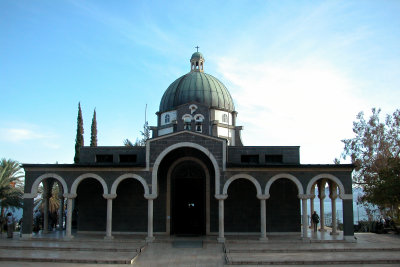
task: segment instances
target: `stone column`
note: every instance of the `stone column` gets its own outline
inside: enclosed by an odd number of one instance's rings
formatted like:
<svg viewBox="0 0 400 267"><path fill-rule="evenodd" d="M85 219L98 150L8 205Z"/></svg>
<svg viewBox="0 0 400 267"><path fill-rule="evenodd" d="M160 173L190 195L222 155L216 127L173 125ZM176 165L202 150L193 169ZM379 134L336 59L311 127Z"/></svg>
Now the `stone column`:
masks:
<svg viewBox="0 0 400 267"><path fill-rule="evenodd" d="M24 239L28 239L32 237L32 226L33 218L34 198L36 196L29 194L24 194L23 199L23 211L22 232L22 238Z"/></svg>
<svg viewBox="0 0 400 267"><path fill-rule="evenodd" d="M333 235L338 235L337 231L337 227L336 210L336 199L338 195L337 192L337 185L332 182L330 185L330 195L332 211L332 230L330 234Z"/></svg>
<svg viewBox="0 0 400 267"><path fill-rule="evenodd" d="M309 197L308 195L302 194L304 195L299 194L298 197L301 199L302 203L302 239L304 240L308 239L308 222L307 205L307 200Z"/></svg>
<svg viewBox="0 0 400 267"><path fill-rule="evenodd" d="M148 200L148 234L146 238L146 242L151 243L149 242L153 242L155 238L153 235L153 201L156 197L157 199L157 195L147 195L143 196Z"/></svg>
<svg viewBox="0 0 400 267"><path fill-rule="evenodd" d="M50 194L46 191L48 190L44 189L44 192L42 196L43 206L43 228L42 233L45 234L49 232L48 230L49 208L49 202Z"/></svg>
<svg viewBox="0 0 400 267"><path fill-rule="evenodd" d="M103 194L103 196L106 200L107 198L107 212L106 231L106 236L103 238L106 239L113 239L112 232L112 200L118 195L114 194Z"/></svg>
<svg viewBox="0 0 400 267"><path fill-rule="evenodd" d="M219 234L217 240L219 243L223 243L225 242L224 231L224 200L229 196L227 195L215 195L215 198L218 199L219 203Z"/></svg>
<svg viewBox="0 0 400 267"><path fill-rule="evenodd" d="M352 194L341 194L340 197L342 198L343 208L343 230L344 240L351 242L356 242L355 238L354 237L353 206L353 201Z"/></svg>
<svg viewBox="0 0 400 267"><path fill-rule="evenodd" d="M257 195L257 198L260 199L260 211L261 217L260 215L261 223L261 234L259 240L262 241L267 241L268 239L266 233L266 199L267 199L271 196L267 195Z"/></svg>
<svg viewBox="0 0 400 267"><path fill-rule="evenodd" d="M315 185L313 185L311 189L310 206L310 227L308 228L313 229L313 219L312 221L311 217L314 212L314 207L315 191Z"/></svg>
<svg viewBox="0 0 400 267"><path fill-rule="evenodd" d="M59 194L58 196L59 198L60 203L59 201L58 218L58 226L59 224L58 230L61 231L63 230L63 226L64 208L64 200L62 192L61 190ZM59 184L60 191L62 188Z"/></svg>
<svg viewBox="0 0 400 267"><path fill-rule="evenodd" d="M324 199L326 195L325 194L325 180L323 179L318 182L318 188L319 194L318 196L320 200L320 227L319 231L324 232L326 231L324 223L325 222L324 213Z"/></svg>
<svg viewBox="0 0 400 267"><path fill-rule="evenodd" d="M64 194L64 197L67 198L67 221L65 239L71 239L73 238L72 233L72 214L73 204L72 202L74 198L78 195L74 194Z"/></svg>

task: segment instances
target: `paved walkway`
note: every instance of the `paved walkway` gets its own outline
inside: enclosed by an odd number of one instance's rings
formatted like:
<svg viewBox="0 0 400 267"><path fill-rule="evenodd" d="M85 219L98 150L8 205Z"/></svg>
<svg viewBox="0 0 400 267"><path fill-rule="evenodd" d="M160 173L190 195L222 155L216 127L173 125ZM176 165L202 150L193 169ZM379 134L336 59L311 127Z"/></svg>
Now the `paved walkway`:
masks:
<svg viewBox="0 0 400 267"><path fill-rule="evenodd" d="M35 262L3 261L7 257L16 256L14 257L52 258L57 261L64 259L98 259L100 263L104 260L121 258L121 262L132 259L134 266L156 267L161 266L225 266L230 260L244 266L254 266L254 264L277 263L283 264L290 262L290 266L295 263L305 266L313 266L331 263L328 266L340 266L344 263L348 265L354 263L345 259L358 259L360 264L367 259L370 264L374 259L399 260L396 264L386 264L382 260L376 266L400 266L400 235L356 234L357 242L353 243L340 242L334 236L322 243L318 236L329 238L325 233L319 233L309 242L304 242L294 235L282 236L269 236L268 243L260 243L257 236L228 236L225 246L216 242L215 237L197 238L182 238L159 236L154 243L146 245L143 241L144 236L120 235L110 241L104 240L103 235L78 235L71 241L57 240L55 232L49 235L40 235L29 241L21 241L17 235L12 239L0 238L0 257L3 257L0 266L30 266L34 267L43 266L67 267L83 266L87 267L98 266L122 266L118 264L92 264L52 262ZM335 261L342 260L341 264L334 265ZM180 240L185 242L179 243L174 242ZM363 266L358 263L353 266ZM314 265L302 265L311 263ZM374 266L372 263L367 266Z"/></svg>

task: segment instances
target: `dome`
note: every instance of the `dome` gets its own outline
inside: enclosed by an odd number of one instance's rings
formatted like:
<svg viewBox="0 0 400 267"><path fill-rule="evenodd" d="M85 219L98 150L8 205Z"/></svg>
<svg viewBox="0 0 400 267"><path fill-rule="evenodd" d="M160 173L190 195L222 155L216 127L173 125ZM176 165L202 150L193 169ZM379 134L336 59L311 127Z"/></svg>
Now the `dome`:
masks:
<svg viewBox="0 0 400 267"><path fill-rule="evenodd" d="M197 59L204 58L202 54L200 52L196 52L192 54L191 59L192 60L193 59Z"/></svg>
<svg viewBox="0 0 400 267"><path fill-rule="evenodd" d="M192 102L197 102L205 105L209 107L234 112L234 105L233 100L229 92L222 82L210 75L201 71L195 71L193 70L187 74L182 76L173 82L166 90L161 100L159 112L163 112L175 109L180 105Z"/></svg>

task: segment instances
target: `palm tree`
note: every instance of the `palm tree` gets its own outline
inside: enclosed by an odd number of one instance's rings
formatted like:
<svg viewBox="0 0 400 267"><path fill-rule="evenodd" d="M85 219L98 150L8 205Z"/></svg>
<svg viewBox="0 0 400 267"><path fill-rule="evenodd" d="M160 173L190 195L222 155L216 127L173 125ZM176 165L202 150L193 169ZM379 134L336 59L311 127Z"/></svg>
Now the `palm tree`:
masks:
<svg viewBox="0 0 400 267"><path fill-rule="evenodd" d="M4 217L4 212L6 208L18 208L22 207L23 184L22 179L24 176L24 174L19 163L10 159L6 160L7 159L3 158L0 163L0 197L1 215L0 219Z"/></svg>
<svg viewBox="0 0 400 267"><path fill-rule="evenodd" d="M49 199L49 204L48 208L50 213L57 213L60 206L60 201L59 194L60 190L59 186L56 182L52 187L51 193L51 197ZM44 190L42 185L41 184L38 188L38 193L40 196L40 198L38 198L34 201L34 205L35 209L38 208L43 214L44 210L44 203L42 198L43 192Z"/></svg>

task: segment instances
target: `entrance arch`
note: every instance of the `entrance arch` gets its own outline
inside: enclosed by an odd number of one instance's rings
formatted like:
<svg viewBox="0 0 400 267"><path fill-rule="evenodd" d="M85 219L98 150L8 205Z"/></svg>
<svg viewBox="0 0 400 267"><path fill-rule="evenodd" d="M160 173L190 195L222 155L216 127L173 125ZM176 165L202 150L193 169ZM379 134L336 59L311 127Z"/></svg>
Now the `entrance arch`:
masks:
<svg viewBox="0 0 400 267"><path fill-rule="evenodd" d="M176 165L172 171L170 180L171 188L171 224L171 233L179 235L203 235L206 231L206 196L205 192L206 184L206 176L204 170L201 165L193 161L183 161Z"/></svg>
<svg viewBox="0 0 400 267"><path fill-rule="evenodd" d="M157 176L157 184L159 193L158 197L154 200L154 212L160 214L164 213L166 219L155 222L155 227L156 231L163 232L167 234L186 234L199 235L208 234L218 231L218 220L213 221L209 218L218 218L218 201L213 197L215 194L215 170L212 162L208 155L192 147L180 147L168 153L159 164ZM185 226L185 216L181 217L180 215L188 212L187 217L193 217L197 218L197 223L187 222ZM191 215L188 213L195 213L195 215Z"/></svg>

